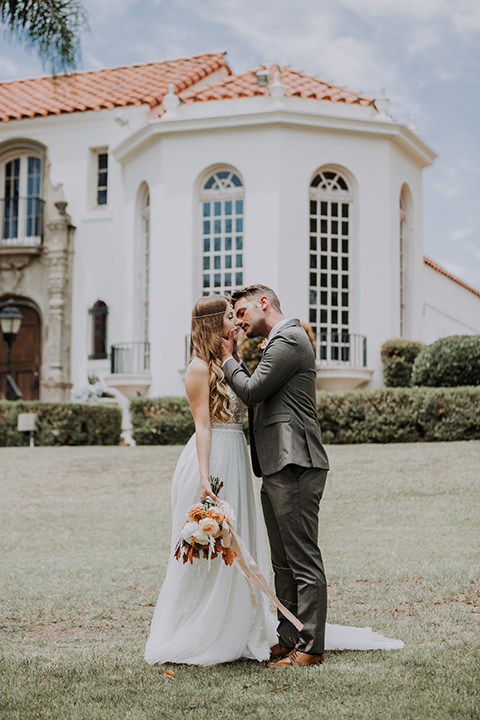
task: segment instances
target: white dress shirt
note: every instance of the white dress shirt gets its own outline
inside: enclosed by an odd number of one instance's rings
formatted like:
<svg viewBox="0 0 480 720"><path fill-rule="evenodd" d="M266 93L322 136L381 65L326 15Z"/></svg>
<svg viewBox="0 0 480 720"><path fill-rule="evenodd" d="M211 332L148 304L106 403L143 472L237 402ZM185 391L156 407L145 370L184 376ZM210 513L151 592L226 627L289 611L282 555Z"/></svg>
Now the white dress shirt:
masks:
<svg viewBox="0 0 480 720"><path fill-rule="evenodd" d="M273 327L268 335L267 340L267 344L269 343L275 334L277 334L281 327L288 322L289 322L289 318L287 318L280 321Z"/></svg>

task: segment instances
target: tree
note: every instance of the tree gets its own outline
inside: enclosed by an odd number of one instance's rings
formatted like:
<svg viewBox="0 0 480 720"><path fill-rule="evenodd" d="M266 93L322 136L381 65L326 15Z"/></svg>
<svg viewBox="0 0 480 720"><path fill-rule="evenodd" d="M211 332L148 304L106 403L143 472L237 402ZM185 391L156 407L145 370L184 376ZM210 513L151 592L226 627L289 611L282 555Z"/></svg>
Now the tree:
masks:
<svg viewBox="0 0 480 720"><path fill-rule="evenodd" d="M87 19L82 0L0 0L0 22L7 26L10 32L30 48L35 48L45 65L49 64L53 75L75 69L80 56L80 33L82 29L87 27Z"/></svg>

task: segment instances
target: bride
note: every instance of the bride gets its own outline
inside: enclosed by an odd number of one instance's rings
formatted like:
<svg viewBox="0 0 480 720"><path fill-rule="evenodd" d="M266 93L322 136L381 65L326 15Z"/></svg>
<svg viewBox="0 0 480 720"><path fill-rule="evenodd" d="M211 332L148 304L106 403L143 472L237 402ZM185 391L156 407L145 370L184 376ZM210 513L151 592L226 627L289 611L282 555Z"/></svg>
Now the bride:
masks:
<svg viewBox="0 0 480 720"><path fill-rule="evenodd" d="M269 576L268 555L262 520L258 508L247 447L242 428L245 407L226 382L221 367L221 338L228 336L235 326L235 315L229 299L216 295L200 298L193 308L191 334L191 359L185 378L186 391L195 422L195 432L180 456L172 481L172 521L171 554L165 579L157 602L145 651L145 658L149 664L172 662L207 666L247 658L263 661L270 658L271 649L277 642L276 619L269 609L267 597L255 587L256 607L253 607L247 582L236 568L225 565L220 557L209 562L201 559L184 564L174 559L173 554L189 507L200 499L211 498L216 501L208 476L215 476L224 482L220 495L234 510L236 530L268 580ZM326 624L326 649L388 649L402 647L404 643L386 638L368 629Z"/></svg>

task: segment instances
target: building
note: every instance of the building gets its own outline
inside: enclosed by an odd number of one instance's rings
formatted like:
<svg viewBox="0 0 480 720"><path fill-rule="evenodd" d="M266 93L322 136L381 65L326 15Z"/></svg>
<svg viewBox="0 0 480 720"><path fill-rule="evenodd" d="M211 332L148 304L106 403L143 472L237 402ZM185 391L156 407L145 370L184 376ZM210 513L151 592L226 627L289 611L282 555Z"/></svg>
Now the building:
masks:
<svg viewBox="0 0 480 720"><path fill-rule="evenodd" d="M65 400L93 374L126 394L173 395L182 394L191 307L201 293L222 292L257 281L273 286L279 294L285 314L310 323L317 336L318 386L335 389L382 385L380 346L389 337L404 336L429 342L444 334L480 332L480 294L422 256L422 170L433 162L436 155L413 130L389 117L386 97L373 98L285 66L274 65L234 76L222 52L165 62L80 73L70 78L41 78L0 84L0 201L3 209L0 243L0 307L12 296L25 318L13 349L13 374L25 398ZM0 340L0 372L4 393L5 344Z"/></svg>

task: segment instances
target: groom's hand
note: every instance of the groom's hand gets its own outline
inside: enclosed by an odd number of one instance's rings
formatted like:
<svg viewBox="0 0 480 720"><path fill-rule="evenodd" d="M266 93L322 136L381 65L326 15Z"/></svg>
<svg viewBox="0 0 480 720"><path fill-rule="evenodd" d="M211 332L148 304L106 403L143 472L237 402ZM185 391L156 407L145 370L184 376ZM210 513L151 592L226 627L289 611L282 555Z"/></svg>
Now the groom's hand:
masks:
<svg viewBox="0 0 480 720"><path fill-rule="evenodd" d="M238 358L236 337L237 333L237 329L235 328L231 330L226 338L222 337L221 340L221 359L222 363L226 361L229 357L234 357Z"/></svg>

